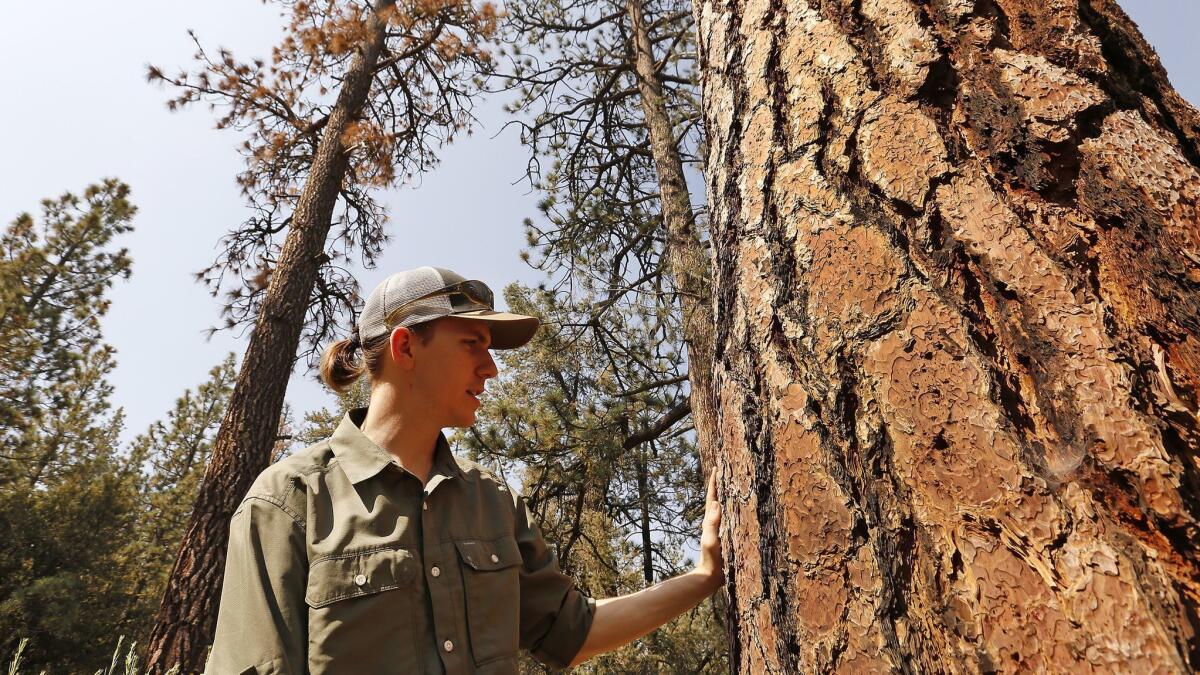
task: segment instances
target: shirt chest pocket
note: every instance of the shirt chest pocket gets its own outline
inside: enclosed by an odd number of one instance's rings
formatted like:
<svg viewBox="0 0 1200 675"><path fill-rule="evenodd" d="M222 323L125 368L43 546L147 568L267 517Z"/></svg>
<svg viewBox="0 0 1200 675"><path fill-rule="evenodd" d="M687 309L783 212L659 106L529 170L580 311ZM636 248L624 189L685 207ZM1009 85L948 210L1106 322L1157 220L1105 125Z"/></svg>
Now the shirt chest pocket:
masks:
<svg viewBox="0 0 1200 675"><path fill-rule="evenodd" d="M419 565L410 550L388 548L341 553L316 561L310 566L305 601L309 608L309 670L314 673L323 672L334 665L373 659L392 664L400 672L412 672L418 668L412 647L417 636L413 632L415 580Z"/></svg>
<svg viewBox="0 0 1200 675"><path fill-rule="evenodd" d="M459 540L454 542L460 558L466 601L467 620L474 658L477 666L500 659L514 657L519 648L520 626L520 565L522 560L518 545L513 537L507 536L493 540Z"/></svg>
<svg viewBox="0 0 1200 675"><path fill-rule="evenodd" d="M409 549L388 549L343 553L317 561L310 567L305 600L311 608L322 608L340 600L411 586L416 570L416 564Z"/></svg>

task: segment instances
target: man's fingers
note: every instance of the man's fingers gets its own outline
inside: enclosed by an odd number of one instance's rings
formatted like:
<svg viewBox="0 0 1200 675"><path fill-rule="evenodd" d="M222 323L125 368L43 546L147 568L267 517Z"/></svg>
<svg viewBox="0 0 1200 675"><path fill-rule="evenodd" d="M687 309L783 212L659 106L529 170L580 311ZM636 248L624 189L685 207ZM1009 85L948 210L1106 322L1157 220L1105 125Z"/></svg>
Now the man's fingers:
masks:
<svg viewBox="0 0 1200 675"><path fill-rule="evenodd" d="M716 502L711 503L711 508L708 513L706 519L715 526L720 524L721 518L721 511L720 504Z"/></svg>
<svg viewBox="0 0 1200 675"><path fill-rule="evenodd" d="M705 518L706 524L715 525L719 523L720 519L720 504L717 500L716 481L716 473L714 469L710 474L708 481L708 486L705 513Z"/></svg>

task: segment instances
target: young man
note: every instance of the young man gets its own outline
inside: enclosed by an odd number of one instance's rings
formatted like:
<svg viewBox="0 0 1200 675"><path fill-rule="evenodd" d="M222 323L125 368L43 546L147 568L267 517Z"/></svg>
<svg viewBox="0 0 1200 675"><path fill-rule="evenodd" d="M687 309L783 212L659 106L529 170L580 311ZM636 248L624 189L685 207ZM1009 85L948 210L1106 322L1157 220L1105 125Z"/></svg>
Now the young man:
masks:
<svg viewBox="0 0 1200 675"><path fill-rule="evenodd" d="M529 342L540 323L537 318L494 311L492 292L485 285L440 268L425 267L393 274L370 294L353 337L331 345L322 359L322 377L339 391L365 373L372 379L369 407L348 412L331 438L271 466L260 475L233 517L220 611L207 672L219 675L250 673L516 673L518 650L527 649L541 662L559 669L629 643L699 603L724 584L718 529L720 518L713 479L709 481L699 563L693 571L630 595L596 601L582 594L560 570L555 555L543 540L523 499L484 468L453 456L441 429L472 425L486 381L498 375L489 349L512 349Z"/></svg>

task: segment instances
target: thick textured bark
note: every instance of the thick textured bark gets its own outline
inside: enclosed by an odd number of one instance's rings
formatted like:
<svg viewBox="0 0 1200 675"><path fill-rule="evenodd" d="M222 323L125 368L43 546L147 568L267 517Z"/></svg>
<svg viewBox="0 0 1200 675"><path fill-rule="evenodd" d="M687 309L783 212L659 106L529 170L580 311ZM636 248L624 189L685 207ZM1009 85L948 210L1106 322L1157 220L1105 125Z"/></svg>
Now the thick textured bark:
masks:
<svg viewBox="0 0 1200 675"><path fill-rule="evenodd" d="M184 674L200 670L213 636L221 591L230 518L256 476L268 465L278 429L288 379L294 362L305 317L322 257L339 188L347 169L347 158L341 135L358 115L367 97L384 37L385 23L374 13L368 21L368 34L345 75L335 105L331 111L266 294L218 435L213 442L212 455L147 646L147 672L162 673L177 663ZM394 4L379 1L375 12Z"/></svg>
<svg viewBox="0 0 1200 675"><path fill-rule="evenodd" d="M627 0L626 7L632 39L634 65L638 78L638 89L650 141L650 148L659 182L663 224L666 231L665 255L669 272L680 295L683 335L688 351L688 370L691 412L703 466L711 466L717 438L714 410L715 397L712 386L713 322L711 295L711 259L701 246L674 127L667 109L650 39L641 10L641 0Z"/></svg>
<svg viewBox="0 0 1200 675"><path fill-rule="evenodd" d="M1151 49L1119 7L1105 0L728 0L705 0L698 10L715 271L715 381L735 663L739 672L1188 672L1200 667L1200 563L1197 396L1200 385L1200 117L1173 91Z"/></svg>

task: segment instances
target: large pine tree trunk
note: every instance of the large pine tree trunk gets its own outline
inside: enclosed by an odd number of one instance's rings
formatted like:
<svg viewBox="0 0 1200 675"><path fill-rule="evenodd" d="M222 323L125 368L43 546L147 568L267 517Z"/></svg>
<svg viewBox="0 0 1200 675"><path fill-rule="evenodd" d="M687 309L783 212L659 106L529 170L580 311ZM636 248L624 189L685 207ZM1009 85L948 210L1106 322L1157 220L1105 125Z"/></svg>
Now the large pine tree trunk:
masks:
<svg viewBox="0 0 1200 675"><path fill-rule="evenodd" d="M1197 389L1200 384L1200 117L1172 90L1158 61L1127 16L1107 0L705 0L698 11L708 149L707 173L715 254L716 374L734 654L739 673L907 671L1185 672L1200 667L1200 563Z"/></svg>
<svg viewBox="0 0 1200 675"><path fill-rule="evenodd" d="M377 13L393 2L380 0L367 23L367 34L344 77L336 103L331 111L308 178L300 196L277 266L271 271L270 282L218 435L214 440L212 454L147 647L147 672L158 674L179 663L183 673L200 671L213 637L222 585L230 517L257 475L267 467L276 440L285 393L324 250L334 208L348 162L342 136L348 125L357 117L367 97L384 38L385 23Z"/></svg>

